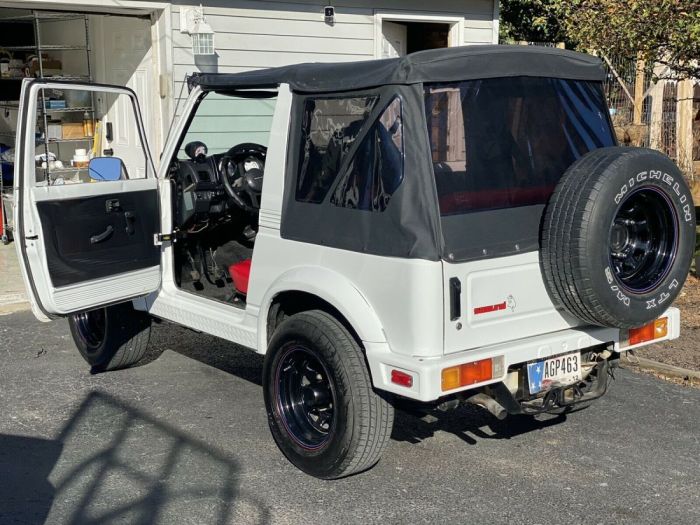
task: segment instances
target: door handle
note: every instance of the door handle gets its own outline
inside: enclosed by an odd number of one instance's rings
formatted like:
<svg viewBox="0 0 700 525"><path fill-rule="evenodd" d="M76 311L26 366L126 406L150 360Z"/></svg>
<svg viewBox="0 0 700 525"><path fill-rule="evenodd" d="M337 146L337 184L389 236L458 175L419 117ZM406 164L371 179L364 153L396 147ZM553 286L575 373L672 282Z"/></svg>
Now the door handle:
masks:
<svg viewBox="0 0 700 525"><path fill-rule="evenodd" d="M90 240L91 244L96 244L101 242L105 240L111 236L114 230L114 228L110 225L108 225L106 229L103 233L96 235L90 237Z"/></svg>
<svg viewBox="0 0 700 525"><path fill-rule="evenodd" d="M126 222L126 226L125 230L128 235L132 235L134 232L134 228L135 216L133 212L127 211L124 213L124 217Z"/></svg>
<svg viewBox="0 0 700 525"><path fill-rule="evenodd" d="M458 320L461 316L461 281L455 277L449 279L449 296L450 316L450 320L453 321Z"/></svg>

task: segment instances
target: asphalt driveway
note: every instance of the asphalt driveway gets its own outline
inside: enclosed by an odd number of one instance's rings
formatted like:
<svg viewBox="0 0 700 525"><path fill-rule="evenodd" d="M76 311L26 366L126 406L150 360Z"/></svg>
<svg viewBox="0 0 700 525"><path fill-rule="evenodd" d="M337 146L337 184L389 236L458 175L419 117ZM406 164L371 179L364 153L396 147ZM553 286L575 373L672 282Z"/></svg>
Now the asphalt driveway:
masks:
<svg viewBox="0 0 700 525"><path fill-rule="evenodd" d="M420 418L399 412L392 440L383 459L372 471L332 483L315 480L294 469L279 453L268 433L260 383L262 358L222 341L166 324L156 326L150 363L121 372L92 376L74 348L64 321L42 324L25 312L0 317L0 523L292 523L296 524L335 523L700 523L700 391L620 370L607 396L586 410L540 422L515 418L500 422L476 408Z"/></svg>

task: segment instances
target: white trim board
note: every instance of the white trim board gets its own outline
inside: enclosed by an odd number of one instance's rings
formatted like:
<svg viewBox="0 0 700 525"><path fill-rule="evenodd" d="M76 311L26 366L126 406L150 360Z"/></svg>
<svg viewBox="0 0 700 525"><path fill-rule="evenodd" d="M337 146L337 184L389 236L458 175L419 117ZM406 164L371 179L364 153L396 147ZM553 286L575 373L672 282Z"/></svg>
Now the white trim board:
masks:
<svg viewBox="0 0 700 525"><path fill-rule="evenodd" d="M16 1L0 2L0 7L23 9L50 10L73 11L85 11L96 14L103 13L140 16L149 15L153 12L159 10L170 9L171 3L167 2L152 2L144 3L143 1L131 0L68 0L63 2L42 0L22 0Z"/></svg>

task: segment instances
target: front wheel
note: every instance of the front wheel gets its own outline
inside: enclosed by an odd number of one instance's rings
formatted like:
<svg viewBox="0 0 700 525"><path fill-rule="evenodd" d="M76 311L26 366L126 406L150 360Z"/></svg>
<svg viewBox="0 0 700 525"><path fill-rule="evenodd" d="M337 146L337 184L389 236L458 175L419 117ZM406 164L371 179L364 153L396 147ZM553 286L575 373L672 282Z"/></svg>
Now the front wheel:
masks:
<svg viewBox="0 0 700 525"><path fill-rule="evenodd" d="M322 311L308 311L290 317L281 324L272 338L265 361L263 375L265 400L270 428L278 447L293 464L306 473L322 479L335 479L366 470L377 463L390 438L394 416L393 407L373 389L361 348L342 324L332 316Z"/></svg>
<svg viewBox="0 0 700 525"><path fill-rule="evenodd" d="M90 366L93 373L120 369L133 365L144 357L150 340L151 318L149 314L134 309L131 303L125 303L70 315L69 320L70 332L81 355Z"/></svg>

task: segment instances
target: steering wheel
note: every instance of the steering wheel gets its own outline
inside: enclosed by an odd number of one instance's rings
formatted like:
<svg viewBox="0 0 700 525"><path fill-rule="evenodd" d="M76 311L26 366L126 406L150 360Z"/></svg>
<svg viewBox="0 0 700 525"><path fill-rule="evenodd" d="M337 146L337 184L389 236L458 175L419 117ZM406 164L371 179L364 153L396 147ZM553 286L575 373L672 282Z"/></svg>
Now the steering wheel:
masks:
<svg viewBox="0 0 700 525"><path fill-rule="evenodd" d="M219 165L223 185L227 194L236 205L248 212L255 213L260 209L260 197L262 190L264 167L267 150L265 146L253 143L242 143L231 148L222 158Z"/></svg>

